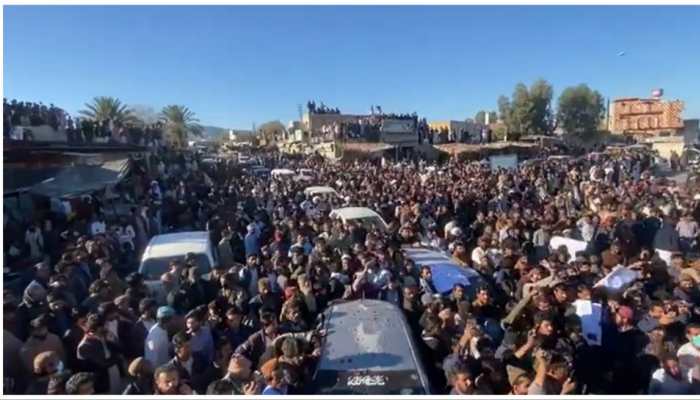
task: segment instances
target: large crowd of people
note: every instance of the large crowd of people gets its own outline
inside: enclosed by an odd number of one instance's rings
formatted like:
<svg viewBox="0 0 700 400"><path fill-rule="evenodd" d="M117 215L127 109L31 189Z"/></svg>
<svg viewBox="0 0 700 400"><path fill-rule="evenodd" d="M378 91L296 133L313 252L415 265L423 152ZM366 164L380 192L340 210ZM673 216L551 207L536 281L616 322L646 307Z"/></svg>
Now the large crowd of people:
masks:
<svg viewBox="0 0 700 400"><path fill-rule="evenodd" d="M305 195L302 182L246 174L230 160L204 166L198 156L165 152L151 155L149 162L134 162L128 184L118 188L119 195L136 201L130 216L106 221L103 202L98 194L70 218L48 212L29 227L5 226L5 253L28 272L16 291L4 290L4 394L294 394L315 392L311 382L323 332L314 329L316 317L333 301L372 298L393 302L405 315L435 394L700 394L700 264L689 261L697 246L700 204L677 184L654 176L652 158L645 152L625 151L591 157L547 159L524 163L514 170L492 169L481 163L448 162L442 165L362 161L331 164L316 157L292 158L275 153L257 154L267 167L310 168L317 174L314 184L334 186L339 195L334 199ZM199 275L197 257L173 260L160 278L165 293L153 294L135 267L148 240L159 233L207 229L220 254L208 280ZM457 265L477 271L482 283L475 289L456 284L449 293L437 293L430 270L404 256L404 247L427 246L445 252ZM381 214L389 226L386 231L328 218L330 209L343 206L369 207ZM575 238L586 245L577 252L548 245L553 236ZM581 315L598 316L593 328Z"/></svg>
<svg viewBox="0 0 700 400"><path fill-rule="evenodd" d="M10 137L14 127L25 126L32 126L49 125L55 130L65 126L68 115L65 111L51 104L47 106L42 103L24 102L19 102L15 100L8 101L3 97L3 134L5 138Z"/></svg>
<svg viewBox="0 0 700 400"><path fill-rule="evenodd" d="M307 101L307 111L312 114L340 114L340 110L337 108L333 108L326 106L322 101L317 105L315 101Z"/></svg>
<svg viewBox="0 0 700 400"><path fill-rule="evenodd" d="M3 130L4 138L19 140L37 140L31 128L47 124L56 132L64 132L66 142L72 145L103 143L118 144L127 144L154 147L162 146L164 125L160 121L150 124L131 122L122 123L109 119L97 120L81 117L73 117L62 109L51 104L47 106L41 103L10 101L3 99ZM57 137L50 141L61 139Z"/></svg>

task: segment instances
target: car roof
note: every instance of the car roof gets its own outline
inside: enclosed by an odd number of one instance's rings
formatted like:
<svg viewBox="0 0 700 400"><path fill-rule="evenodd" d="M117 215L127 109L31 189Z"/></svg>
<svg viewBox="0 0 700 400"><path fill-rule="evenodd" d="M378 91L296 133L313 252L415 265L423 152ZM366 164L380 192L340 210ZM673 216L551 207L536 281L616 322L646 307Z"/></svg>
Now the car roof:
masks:
<svg viewBox="0 0 700 400"><path fill-rule="evenodd" d="M430 248L418 247L405 247L403 249L405 256L413 261L417 267L428 266L431 268L433 283L438 292L443 293L451 291L455 284L459 283L465 286L470 286L473 280L481 278L479 273L471 268L461 266L455 263L452 259L442 252Z"/></svg>
<svg viewBox="0 0 700 400"><path fill-rule="evenodd" d="M150 241L143 255L142 259L169 257L181 256L191 252L197 254L207 253L210 239L209 233L205 231L191 231L184 232L165 234L154 236Z"/></svg>
<svg viewBox="0 0 700 400"><path fill-rule="evenodd" d="M400 309L391 303L377 300L365 299L334 304L330 306L325 313L324 327L327 331L322 353L317 370L353 371L351 370L376 371L421 370L420 362L412 356L417 350L406 322ZM401 341L397 335L401 335Z"/></svg>
<svg viewBox="0 0 700 400"><path fill-rule="evenodd" d="M311 186L304 189L304 193L307 194L318 194L333 193L337 193L336 190L331 187L327 186Z"/></svg>
<svg viewBox="0 0 700 400"><path fill-rule="evenodd" d="M368 208L362 207L346 207L331 211L331 216L337 216L343 219L359 219L373 217L377 217L381 218L379 214L373 210Z"/></svg>

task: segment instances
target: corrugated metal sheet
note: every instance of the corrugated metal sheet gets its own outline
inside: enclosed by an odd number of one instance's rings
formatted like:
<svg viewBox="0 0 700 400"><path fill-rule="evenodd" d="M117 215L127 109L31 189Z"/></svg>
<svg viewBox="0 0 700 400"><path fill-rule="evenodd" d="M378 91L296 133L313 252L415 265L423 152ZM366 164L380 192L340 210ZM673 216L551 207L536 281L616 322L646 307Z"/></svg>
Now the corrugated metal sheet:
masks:
<svg viewBox="0 0 700 400"><path fill-rule="evenodd" d="M119 160L106 162L99 166L85 165L79 165L68 167L60 171L51 179L33 186L29 191L33 194L49 197L63 198L68 197L74 197L83 194L103 189L108 185L117 183L125 176L128 170L128 159L123 159Z"/></svg>

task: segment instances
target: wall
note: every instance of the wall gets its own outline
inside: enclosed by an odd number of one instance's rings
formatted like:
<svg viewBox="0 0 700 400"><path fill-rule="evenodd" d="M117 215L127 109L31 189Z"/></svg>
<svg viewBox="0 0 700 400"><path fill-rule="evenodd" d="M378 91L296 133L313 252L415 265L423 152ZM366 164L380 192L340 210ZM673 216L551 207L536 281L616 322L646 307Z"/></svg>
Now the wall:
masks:
<svg viewBox="0 0 700 400"><path fill-rule="evenodd" d="M344 122L356 122L363 118L368 117L364 115L338 114L312 114L306 113L303 117L304 124L307 129L314 134L321 133L321 127L324 125L331 125L335 122L341 123Z"/></svg>
<svg viewBox="0 0 700 400"><path fill-rule="evenodd" d="M38 126L16 127L15 126L14 130L21 129L25 132L30 129L33 136L34 141L61 142L67 142L67 137L64 131L60 131L54 130L51 126L47 125L42 125Z"/></svg>
<svg viewBox="0 0 700 400"><path fill-rule="evenodd" d="M660 156L665 159L670 159L672 151L675 151L679 157L682 155L685 143L684 142L683 137L669 137L668 140L661 140L652 142L652 149L658 151Z"/></svg>

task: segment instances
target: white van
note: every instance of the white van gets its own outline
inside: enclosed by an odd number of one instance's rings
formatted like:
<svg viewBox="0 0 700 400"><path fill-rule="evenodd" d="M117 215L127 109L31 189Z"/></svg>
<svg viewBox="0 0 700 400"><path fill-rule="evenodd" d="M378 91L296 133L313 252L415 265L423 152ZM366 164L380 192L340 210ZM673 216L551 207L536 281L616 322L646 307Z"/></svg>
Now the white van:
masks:
<svg viewBox="0 0 700 400"><path fill-rule="evenodd" d="M209 233L205 231L192 231L157 235L152 238L144 251L138 271L143 275L146 285L157 294L161 291L161 276L169 270L169 265L172 260L178 260L183 262L188 253L193 253L199 268L199 274L207 277L210 272L217 262L217 258L215 249L211 242Z"/></svg>
<svg viewBox="0 0 700 400"><path fill-rule="evenodd" d="M368 208L362 207L347 207L343 208L337 209L331 211L330 218L339 219L346 223L350 221L358 221L367 228L377 228L384 231L388 230L388 226L381 216L376 212Z"/></svg>
<svg viewBox="0 0 700 400"><path fill-rule="evenodd" d="M327 196L330 198L338 197L336 190L331 187L327 186L311 186L304 189L304 195L315 196L319 195L322 196Z"/></svg>

